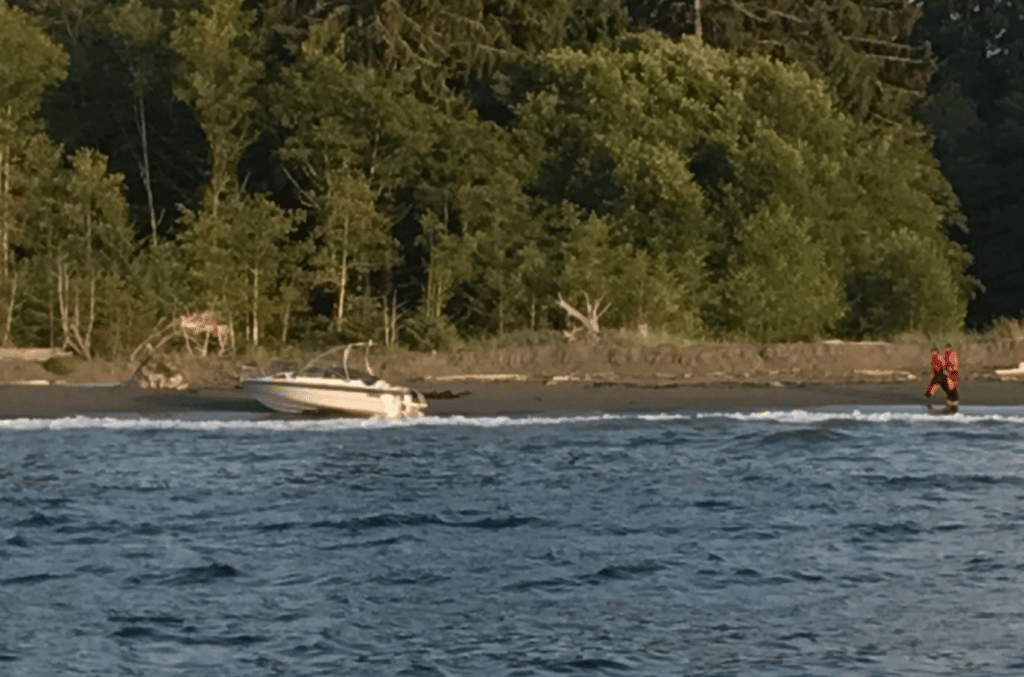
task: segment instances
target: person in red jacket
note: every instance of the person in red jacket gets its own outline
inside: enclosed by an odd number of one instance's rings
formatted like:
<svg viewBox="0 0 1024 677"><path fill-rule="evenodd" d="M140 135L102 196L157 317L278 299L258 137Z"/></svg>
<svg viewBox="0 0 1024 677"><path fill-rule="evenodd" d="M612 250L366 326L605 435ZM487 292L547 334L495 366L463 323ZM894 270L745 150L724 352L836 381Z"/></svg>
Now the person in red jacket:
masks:
<svg viewBox="0 0 1024 677"><path fill-rule="evenodd" d="M958 407L959 358L955 349L948 343L944 346L944 351L940 354L938 348L933 347L931 351L931 368L933 376L926 390L925 396L930 397L940 386L947 395L947 408L954 409Z"/></svg>

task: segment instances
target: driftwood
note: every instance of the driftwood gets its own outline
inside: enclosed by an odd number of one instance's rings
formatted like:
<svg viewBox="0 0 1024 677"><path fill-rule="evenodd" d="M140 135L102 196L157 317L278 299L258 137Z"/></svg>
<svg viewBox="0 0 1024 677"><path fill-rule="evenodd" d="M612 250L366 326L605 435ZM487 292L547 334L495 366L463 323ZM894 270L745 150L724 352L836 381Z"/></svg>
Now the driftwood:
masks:
<svg viewBox="0 0 1024 677"><path fill-rule="evenodd" d="M166 359L160 352L163 346L178 335L178 330L174 320L157 324L149 335L132 352L129 358L129 363L132 368L133 378L142 388L156 390L185 390L189 385L186 376L179 370L167 363Z"/></svg>
<svg viewBox="0 0 1024 677"><path fill-rule="evenodd" d="M600 335L600 327L599 322L600 318L611 306L607 304L602 307L603 297L599 297L592 302L588 294L584 293L585 307L585 313L573 307L559 294L555 305L566 312L569 317L580 322L580 326L566 330L564 333L567 339L574 340L580 331L584 329L595 335Z"/></svg>
<svg viewBox="0 0 1024 677"><path fill-rule="evenodd" d="M156 353L169 341L176 336L174 319L162 324L158 323L150 334L134 349L130 355L129 360L130 364L140 364L148 360L152 355Z"/></svg>
<svg viewBox="0 0 1024 677"><path fill-rule="evenodd" d="M134 379L143 389L160 390L185 390L190 386L185 374L160 359L142 363L135 373Z"/></svg>

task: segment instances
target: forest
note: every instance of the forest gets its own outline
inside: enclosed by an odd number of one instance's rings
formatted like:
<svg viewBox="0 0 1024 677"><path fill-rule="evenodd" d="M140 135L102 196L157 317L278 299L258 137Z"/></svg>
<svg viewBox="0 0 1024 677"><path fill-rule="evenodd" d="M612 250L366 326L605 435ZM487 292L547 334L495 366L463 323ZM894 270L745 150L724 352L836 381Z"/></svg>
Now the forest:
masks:
<svg viewBox="0 0 1024 677"><path fill-rule="evenodd" d="M233 330L236 351L367 339L419 350L442 349L485 337L555 335L574 326L573 312L604 327L663 331L690 337L767 341L890 339L905 332L936 336L1024 315L1024 67L1024 0L940 0L920 4L882 0L13 0L0 0L0 345L63 347L85 357L123 355L179 315L208 311Z"/></svg>

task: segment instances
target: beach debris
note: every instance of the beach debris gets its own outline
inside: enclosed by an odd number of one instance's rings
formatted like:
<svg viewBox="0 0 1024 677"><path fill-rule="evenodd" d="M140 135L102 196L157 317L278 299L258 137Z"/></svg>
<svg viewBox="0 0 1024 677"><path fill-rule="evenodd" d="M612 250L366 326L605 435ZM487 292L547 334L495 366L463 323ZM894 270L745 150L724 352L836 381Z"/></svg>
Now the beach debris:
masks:
<svg viewBox="0 0 1024 677"><path fill-rule="evenodd" d="M494 382L524 382L529 379L528 375L522 374L458 374L456 375L432 376L423 377L425 380L438 381L471 381Z"/></svg>
<svg viewBox="0 0 1024 677"><path fill-rule="evenodd" d="M188 388L189 384L184 374L163 361L147 362L140 365L133 378L143 389L160 390L184 390Z"/></svg>
<svg viewBox="0 0 1024 677"><path fill-rule="evenodd" d="M583 377L575 375L557 375L549 377L545 382L545 385L552 385L556 384L583 380Z"/></svg>
<svg viewBox="0 0 1024 677"><path fill-rule="evenodd" d="M445 391L425 392L422 395L427 399L444 400L455 399L469 395L469 391L461 391L457 393L454 393L450 390L443 390Z"/></svg>
<svg viewBox="0 0 1024 677"><path fill-rule="evenodd" d="M61 349L49 348L0 348L0 360L9 360L39 362L43 362L54 357L69 357L74 354Z"/></svg>
<svg viewBox="0 0 1024 677"><path fill-rule="evenodd" d="M1024 377L1024 362L1020 362L1017 367L1002 369L995 369L995 373L1002 380L1015 380Z"/></svg>
<svg viewBox="0 0 1024 677"><path fill-rule="evenodd" d="M891 381L913 381L918 379L918 376L908 371L902 370L864 369L854 370L854 374L859 377L876 380Z"/></svg>
<svg viewBox="0 0 1024 677"><path fill-rule="evenodd" d="M599 318L609 309L610 305L602 305L603 297L599 297L592 302L588 294L584 293L584 298L586 313L581 312L568 303L559 292L555 305L565 311L569 317L580 322L580 326L563 331L567 340L575 340L580 331L585 329L590 333L596 336L600 334Z"/></svg>

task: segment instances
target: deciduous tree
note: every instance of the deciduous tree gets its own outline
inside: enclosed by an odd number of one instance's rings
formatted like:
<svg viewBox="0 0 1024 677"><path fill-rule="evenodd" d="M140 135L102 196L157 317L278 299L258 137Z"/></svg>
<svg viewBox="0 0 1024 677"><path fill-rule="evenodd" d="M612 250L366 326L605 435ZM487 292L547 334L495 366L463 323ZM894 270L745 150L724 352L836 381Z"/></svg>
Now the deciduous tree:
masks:
<svg viewBox="0 0 1024 677"><path fill-rule="evenodd" d="M0 54L4 54L0 74L0 345L10 344L18 287L18 281L12 247L24 225L23 201L32 198L28 188L34 180L35 168L31 167L33 155L46 154L43 148L48 145L36 116L44 91L66 75L67 56L21 11L0 0Z"/></svg>

